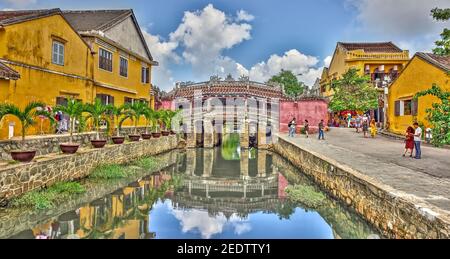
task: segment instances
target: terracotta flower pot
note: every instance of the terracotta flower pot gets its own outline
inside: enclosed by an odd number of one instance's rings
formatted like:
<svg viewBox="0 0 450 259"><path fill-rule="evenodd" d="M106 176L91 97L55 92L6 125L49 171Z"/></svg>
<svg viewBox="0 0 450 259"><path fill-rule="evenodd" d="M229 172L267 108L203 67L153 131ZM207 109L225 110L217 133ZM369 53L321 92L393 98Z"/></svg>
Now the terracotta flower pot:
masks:
<svg viewBox="0 0 450 259"><path fill-rule="evenodd" d="M161 133L152 133L152 137L155 138L160 138L161 137Z"/></svg>
<svg viewBox="0 0 450 259"><path fill-rule="evenodd" d="M102 148L106 145L107 141L105 140L91 140L91 144L92 144L94 148Z"/></svg>
<svg viewBox="0 0 450 259"><path fill-rule="evenodd" d="M142 135L141 133L142 139L146 140L151 139L152 135L151 133L142 133Z"/></svg>
<svg viewBox="0 0 450 259"><path fill-rule="evenodd" d="M165 136L169 136L170 135L170 131L162 131L162 135Z"/></svg>
<svg viewBox="0 0 450 259"><path fill-rule="evenodd" d="M65 154L72 154L76 153L80 145L75 143L62 143L64 144L60 144L60 150Z"/></svg>
<svg viewBox="0 0 450 259"><path fill-rule="evenodd" d="M139 141L141 137L140 135L130 135L128 136L130 141L135 142Z"/></svg>
<svg viewBox="0 0 450 259"><path fill-rule="evenodd" d="M13 160L26 163L32 161L36 154L36 153L35 149L34 151L11 151L11 155Z"/></svg>
<svg viewBox="0 0 450 259"><path fill-rule="evenodd" d="M113 143L117 145L123 144L125 140L125 137L119 137L121 136L117 137L118 136L114 137L111 138Z"/></svg>

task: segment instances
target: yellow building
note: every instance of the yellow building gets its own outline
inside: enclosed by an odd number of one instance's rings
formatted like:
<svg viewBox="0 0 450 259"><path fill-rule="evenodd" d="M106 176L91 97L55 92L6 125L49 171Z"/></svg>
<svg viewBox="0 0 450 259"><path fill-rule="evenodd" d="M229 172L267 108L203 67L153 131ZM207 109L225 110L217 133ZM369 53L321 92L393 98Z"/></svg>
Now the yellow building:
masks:
<svg viewBox="0 0 450 259"><path fill-rule="evenodd" d="M394 133L403 134L406 130L408 126L412 126L414 122L424 123L425 127L429 126L427 119L426 109L431 108L432 104L439 101L436 97L430 96L420 97L416 103L413 98L417 92L431 88L433 84L438 84L444 91L450 91L450 77L448 73L450 73L450 56L444 57L426 53L416 53L396 80L389 86L388 105L388 114L389 130Z"/></svg>
<svg viewBox="0 0 450 259"><path fill-rule="evenodd" d="M330 85L333 81L341 78L350 68L354 68L358 69L361 75L369 75L374 86L380 88L381 93L384 86L396 78L401 70L402 70L409 60L409 51L401 49L391 42L363 43L348 43L338 42L329 67L324 69L320 82L321 86L321 94L325 97L332 98L333 92ZM378 122L382 122L383 116L382 112L384 105L382 102L384 98L380 98L380 108L372 114Z"/></svg>
<svg viewBox="0 0 450 259"><path fill-rule="evenodd" d="M71 11L63 12L59 9L48 10L14 11L0 11L0 60L21 76L15 80L0 80L0 103L13 103L23 108L29 101L41 101L50 106L66 103L68 98L73 98L88 102L92 102L95 98L99 98L106 104L110 103L118 105L138 99L151 103L151 67L158 64L152 58L133 13L131 10ZM0 124L0 140L19 135L19 122L10 116L6 116ZM35 134L42 130L39 123L36 127L32 127L27 134ZM44 126L45 132L49 133L49 128Z"/></svg>

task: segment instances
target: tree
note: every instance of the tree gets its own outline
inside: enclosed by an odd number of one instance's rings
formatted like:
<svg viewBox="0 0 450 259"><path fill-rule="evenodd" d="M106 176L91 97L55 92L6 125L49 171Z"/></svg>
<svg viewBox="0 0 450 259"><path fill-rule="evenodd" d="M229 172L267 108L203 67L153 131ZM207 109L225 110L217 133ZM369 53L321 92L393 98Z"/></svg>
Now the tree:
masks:
<svg viewBox="0 0 450 259"><path fill-rule="evenodd" d="M143 116L144 114L144 116L146 120L146 132L144 133L148 134L148 128L153 124L155 112L153 109L149 108L145 110Z"/></svg>
<svg viewBox="0 0 450 259"><path fill-rule="evenodd" d="M135 101L134 103L130 104L126 104L126 108L127 117L131 119L134 123L134 134L137 135L137 129L140 118L145 114L148 108L148 107L146 103L141 101Z"/></svg>
<svg viewBox="0 0 450 259"><path fill-rule="evenodd" d="M108 107L102 103L100 99L96 98L93 104L89 104L89 103L84 105L84 109L83 111L89 114L86 118L88 120L92 120L94 126L96 131L96 140L100 140L100 124L103 120L107 123L108 129L109 131L109 124L110 124L109 120L107 116L108 111Z"/></svg>
<svg viewBox="0 0 450 259"><path fill-rule="evenodd" d="M441 40L436 41L435 44L436 44L436 48L432 50L434 54L446 56L444 55L450 55L450 30L446 28L445 28L443 32L440 36L441 36ZM435 20L440 21L448 21L450 18L450 8L442 9L436 8L431 11L432 16Z"/></svg>
<svg viewBox="0 0 450 259"><path fill-rule="evenodd" d="M295 97L293 98L300 96L303 92L305 87L304 83L298 81L297 77L294 75L292 71L286 70L281 70L281 72L277 75L273 76L269 81L269 83L277 83L283 86L284 88L285 94L290 97Z"/></svg>
<svg viewBox="0 0 450 259"><path fill-rule="evenodd" d="M126 112L126 106L124 105L118 106L118 107L113 105L109 105L107 106L108 112L111 116L111 120L114 124L114 128L116 128L116 136L119 137L120 137L120 131L122 127L123 122L127 119L125 118Z"/></svg>
<svg viewBox="0 0 450 259"><path fill-rule="evenodd" d="M374 109L378 107L378 91L374 86L370 84L370 78L367 76L362 76L358 75L358 69L351 68L344 74L342 78L332 83L332 88L334 92L334 95L330 103L330 109L336 112L347 110L361 111L365 112L371 109Z"/></svg>
<svg viewBox="0 0 450 259"><path fill-rule="evenodd" d="M432 88L420 92L415 95L415 99L425 96L429 95L437 97L441 101L440 103L436 102L432 103L432 108L429 108L426 110L427 114L427 118L432 126L432 130L433 136L432 143L436 146L441 146L445 144L450 144L450 92L446 92L437 85L433 84Z"/></svg>
<svg viewBox="0 0 450 259"><path fill-rule="evenodd" d="M54 108L56 111L60 111L68 116L69 116L69 121L70 127L69 125L70 139L70 143L73 143L73 134L75 126L75 121L80 118L83 112L84 108L83 104L79 101L74 99L70 99L67 104L66 106L60 105L59 105Z"/></svg>
<svg viewBox="0 0 450 259"><path fill-rule="evenodd" d="M54 119L50 113L43 108L47 105L41 102L34 102L36 101L28 103L25 108L22 110L18 107L13 104L3 104L0 108L0 121L5 115L10 115L16 117L21 123L21 131L22 141L24 141L26 134L26 130L31 126L35 124L36 117L41 116L45 117L49 119L52 124Z"/></svg>

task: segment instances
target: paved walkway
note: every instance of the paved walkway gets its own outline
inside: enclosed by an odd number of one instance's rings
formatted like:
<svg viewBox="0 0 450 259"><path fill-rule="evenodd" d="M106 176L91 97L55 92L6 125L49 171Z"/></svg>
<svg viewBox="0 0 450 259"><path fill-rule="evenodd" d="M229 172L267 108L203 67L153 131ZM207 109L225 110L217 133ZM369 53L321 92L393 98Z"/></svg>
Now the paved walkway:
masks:
<svg viewBox="0 0 450 259"><path fill-rule="evenodd" d="M422 147L422 160L401 157L404 151L404 143L387 137L379 136L374 139L368 138L363 138L362 133L357 134L354 129L337 128L333 128L325 135L326 141L319 141L316 135L311 136L307 140L304 135L297 135L296 138L288 138L286 133L279 136L307 150L316 152L348 166L376 180L410 196L436 206L450 214L450 150L431 147Z"/></svg>

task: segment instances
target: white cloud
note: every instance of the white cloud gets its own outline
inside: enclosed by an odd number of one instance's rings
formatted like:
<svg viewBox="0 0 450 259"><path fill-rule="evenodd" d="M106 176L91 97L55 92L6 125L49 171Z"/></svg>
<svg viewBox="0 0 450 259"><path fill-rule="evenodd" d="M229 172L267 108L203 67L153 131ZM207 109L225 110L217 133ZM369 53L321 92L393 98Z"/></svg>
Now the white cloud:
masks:
<svg viewBox="0 0 450 259"><path fill-rule="evenodd" d="M319 61L316 57L306 55L295 49L293 49L284 53L284 55L280 56L276 54L273 55L266 61L261 62L252 67L249 72L249 76L251 80L257 81L264 82L268 80L274 75L278 74L282 70L290 70L296 75L298 75L299 80L303 81L306 85L312 85L318 76L320 77L321 68L315 69L315 67Z"/></svg>
<svg viewBox="0 0 450 259"><path fill-rule="evenodd" d="M252 228L250 224L243 219L239 218L236 214L232 214L228 220L223 213L219 213L213 216L208 213L208 211L198 210L194 209L190 210L184 210L174 209L171 204L163 204L168 207L171 213L180 223L183 233L194 232L199 232L203 239L209 239L217 234L221 234L226 228L230 229L231 228L235 234L240 235L249 232Z"/></svg>
<svg viewBox="0 0 450 259"><path fill-rule="evenodd" d="M251 21L255 19L255 17L244 10L239 10L237 13L237 21L247 21L247 22Z"/></svg>
<svg viewBox="0 0 450 259"><path fill-rule="evenodd" d="M217 74L224 76L223 70L226 73L228 69L234 68L235 72L237 71L237 66L235 61L228 57L224 57L222 54L224 50L229 49L251 38L250 32L252 28L250 24L246 23L233 22L233 17L229 17L223 12L217 9L216 10L212 4L208 4L204 9L193 12L185 12L182 22L174 32L170 34L170 41L179 43L184 49L182 55L186 63L192 65L194 76L201 77Z"/></svg>
<svg viewBox="0 0 450 259"><path fill-rule="evenodd" d="M332 60L332 56L328 56L324 59L323 63L324 61L324 66L327 67L329 67Z"/></svg>
<svg viewBox="0 0 450 259"><path fill-rule="evenodd" d="M162 88L167 90L171 88L175 83L173 77L172 72L169 68L171 63L178 63L182 60L176 53L175 51L178 46L178 42L164 42L159 35L153 35L149 33L145 30L143 30L143 34L149 48L154 59L159 62L159 66L153 68L153 76L152 83Z"/></svg>
<svg viewBox="0 0 450 259"><path fill-rule="evenodd" d="M425 1L421 0L346 0L348 5L357 9L358 14L356 19L362 30L381 40L390 40L394 41L398 44L409 48L412 52L417 51L430 50L433 45L434 41L438 38L444 27L449 26L450 22L447 23L434 21L430 14L431 9L438 7L449 7L449 0L429 0Z"/></svg>

